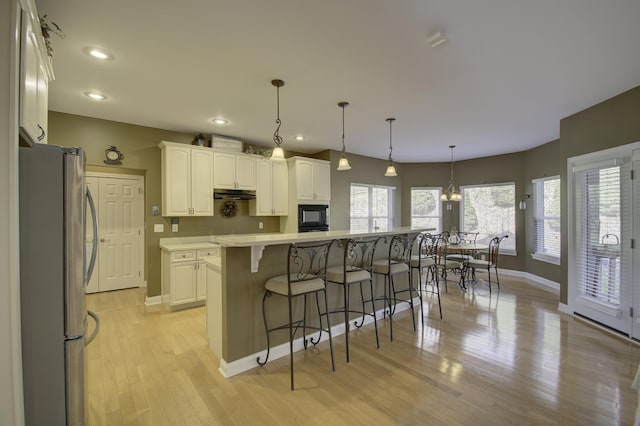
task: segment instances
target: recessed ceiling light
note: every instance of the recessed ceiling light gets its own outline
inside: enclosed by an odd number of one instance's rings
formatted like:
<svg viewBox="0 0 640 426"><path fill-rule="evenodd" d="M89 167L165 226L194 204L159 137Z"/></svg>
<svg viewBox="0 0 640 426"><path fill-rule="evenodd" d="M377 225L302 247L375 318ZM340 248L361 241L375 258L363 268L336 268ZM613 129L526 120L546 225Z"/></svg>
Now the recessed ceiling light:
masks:
<svg viewBox="0 0 640 426"><path fill-rule="evenodd" d="M215 118L211 121L215 124L220 125L224 125L228 124L228 120L221 118Z"/></svg>
<svg viewBox="0 0 640 426"><path fill-rule="evenodd" d="M85 53L95 58L103 60L112 59L113 55L105 50L99 48L91 47L85 47L83 50Z"/></svg>
<svg viewBox="0 0 640 426"><path fill-rule="evenodd" d="M301 135L297 135L296 137L295 135L295 140L300 141L306 140L305 139L305 137Z"/></svg>
<svg viewBox="0 0 640 426"><path fill-rule="evenodd" d="M433 48L434 48L442 44L447 41L447 39L442 31L437 31L428 36L427 41L429 45Z"/></svg>
<svg viewBox="0 0 640 426"><path fill-rule="evenodd" d="M86 96L94 100L106 100L107 98L108 97L99 93L93 92L89 92L89 91L84 93Z"/></svg>

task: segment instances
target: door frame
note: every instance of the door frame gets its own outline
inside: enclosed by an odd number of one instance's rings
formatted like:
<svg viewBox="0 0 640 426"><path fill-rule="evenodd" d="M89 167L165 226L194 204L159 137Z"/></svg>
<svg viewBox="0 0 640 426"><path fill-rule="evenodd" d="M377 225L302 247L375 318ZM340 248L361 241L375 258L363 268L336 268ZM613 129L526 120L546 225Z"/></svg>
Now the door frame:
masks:
<svg viewBox="0 0 640 426"><path fill-rule="evenodd" d="M141 242L139 252L139 264L141 276L141 281L139 287L145 287L147 286L145 265L146 267L145 255L146 243L146 231L145 208L146 203L145 194L145 176L142 175L115 173L101 172L85 171L85 177L106 178L125 179L138 180L140 184L142 199L142 207L140 210L140 223L142 224L141 229ZM95 199L96 205L98 205L99 200ZM95 263L99 264L97 259Z"/></svg>
<svg viewBox="0 0 640 426"><path fill-rule="evenodd" d="M640 149L640 141L573 157L567 159L567 226L568 236L567 265L568 289L567 296L568 313L575 314L576 308L576 301L579 291L577 280L577 260L576 251L577 247L576 236L576 210L574 168L592 164L596 165L600 162L609 162L615 159L626 159L631 162L630 170L633 165L633 158L636 151ZM634 287L634 278L633 274L637 274L640 265L634 265L630 262L635 271L631 273L631 300L621 300L620 311L619 315L628 322L626 330L619 330L630 337L634 334L634 317L638 316L640 312L635 312L632 318L627 308L633 306L634 300L640 300L640 286ZM621 244L629 245L631 238L639 233L634 224L633 210L629 219L633 222L628 226L632 231L632 235L621 239ZM637 179L631 181L631 190L633 193L633 186L640 184ZM631 256L635 256L636 250L632 250ZM628 208L633 209L633 200ZM621 221L624 213L621 210ZM615 312L610 312L609 315L615 315Z"/></svg>

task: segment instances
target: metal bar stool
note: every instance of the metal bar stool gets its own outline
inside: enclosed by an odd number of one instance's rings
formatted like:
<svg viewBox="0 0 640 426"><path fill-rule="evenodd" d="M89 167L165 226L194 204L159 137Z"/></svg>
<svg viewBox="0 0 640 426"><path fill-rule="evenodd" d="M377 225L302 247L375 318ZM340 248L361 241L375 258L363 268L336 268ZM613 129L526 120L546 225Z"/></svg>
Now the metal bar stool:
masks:
<svg viewBox="0 0 640 426"><path fill-rule="evenodd" d="M350 361L349 348L349 321L351 312L362 316L360 323L356 319L353 324L357 329L364 325L366 315L373 317L377 348L380 348L374 298L372 276L373 261L377 244L383 238L379 238L361 239L357 240L351 239L341 243L343 247L343 265L327 268L327 281L342 286L344 305L330 312L333 313L344 313L346 356L346 362ZM351 304L350 288L354 284L359 284L360 299L362 310L354 309ZM363 285L367 281L369 285L370 297L365 299ZM371 312L366 309L366 303L371 303Z"/></svg>
<svg viewBox="0 0 640 426"><path fill-rule="evenodd" d="M431 276L432 288L433 289L430 293L436 294L438 302L439 308L440 319L443 319L441 302L439 290L439 283L436 276L436 272L435 263L436 265L435 246L438 235L422 234L417 242L418 246L417 254L412 254L410 265L412 271L417 271L418 279L418 292L421 296L423 293L422 279L424 270L427 270L427 280L425 283L425 292L429 281L429 275ZM424 327L424 316L422 316L422 324Z"/></svg>
<svg viewBox="0 0 640 426"><path fill-rule="evenodd" d="M389 243L389 250L387 259L374 260L373 265L373 273L384 276L384 294L383 298L386 304L385 317L388 312L389 317L390 331L390 340L393 341L393 317L397 302L405 302L409 304L411 309L414 332L416 329L413 298L414 291L422 301L421 296L413 286L410 264L411 260L412 250L421 234L416 234L412 236L406 235L396 235L392 237ZM397 290L394 281L394 277L403 274L407 274L408 286L406 289ZM400 299L397 295L404 292L409 292L409 299ZM420 302L421 314L422 312L422 303Z"/></svg>
<svg viewBox="0 0 640 426"><path fill-rule="evenodd" d="M274 277L265 282L265 292L262 303L263 318L267 337L267 353L264 359L257 358L257 363L261 366L265 365L268 360L270 349L270 332L287 329L289 333L290 359L290 370L291 390L294 390L293 342L297 331L301 328L305 351L309 341L314 345L320 342L323 331L328 333L331 357L332 368L335 372L335 366L331 331L326 290L326 273L329 249L335 240L326 242L309 244L290 244L288 249L287 264L287 274ZM265 308L266 300L274 294L288 298L288 323L269 328ZM307 297L311 294L315 294L319 325L307 325ZM303 300L303 312L302 319L293 321L293 300L300 295ZM307 330L320 331L316 341L312 337L307 340ZM319 292L324 294L324 312L320 311ZM322 316L326 317L327 326L323 329Z"/></svg>

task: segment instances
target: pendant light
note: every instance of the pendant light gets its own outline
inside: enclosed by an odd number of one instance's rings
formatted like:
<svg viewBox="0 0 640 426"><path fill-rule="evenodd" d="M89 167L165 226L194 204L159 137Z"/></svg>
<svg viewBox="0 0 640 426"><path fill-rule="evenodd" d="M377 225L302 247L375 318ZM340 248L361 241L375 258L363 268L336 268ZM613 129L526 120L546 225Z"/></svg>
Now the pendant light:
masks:
<svg viewBox="0 0 640 426"><path fill-rule="evenodd" d="M394 177L398 175L397 174L392 158L392 122L395 121L395 118L387 118L386 121L389 122L389 131L390 137L389 154L388 161L389 159L389 164L386 169L384 176L390 177Z"/></svg>
<svg viewBox="0 0 640 426"><path fill-rule="evenodd" d="M344 109L350 104L346 101L342 101L338 103L338 107L342 108L342 154L338 164L337 170L340 171L350 170L351 167L347 158L346 159L345 150L344 119Z"/></svg>
<svg viewBox="0 0 640 426"><path fill-rule="evenodd" d="M448 202L447 207L446 205L447 210L452 210L451 200L452 201L458 202L462 201L462 197L459 191L455 185L455 181L453 175L453 149L457 146L453 145L450 145L451 154L450 177L449 184L447 188L441 196L441 201Z"/></svg>
<svg viewBox="0 0 640 426"><path fill-rule="evenodd" d="M272 85L276 87L277 91L277 117L276 122L277 126L273 136L273 139L276 145L276 146L273 150L271 157L272 160L284 160L284 153L281 147L283 140L279 134L279 130L281 125L281 121L279 115L279 91L280 87L284 86L284 81L277 79L271 81Z"/></svg>

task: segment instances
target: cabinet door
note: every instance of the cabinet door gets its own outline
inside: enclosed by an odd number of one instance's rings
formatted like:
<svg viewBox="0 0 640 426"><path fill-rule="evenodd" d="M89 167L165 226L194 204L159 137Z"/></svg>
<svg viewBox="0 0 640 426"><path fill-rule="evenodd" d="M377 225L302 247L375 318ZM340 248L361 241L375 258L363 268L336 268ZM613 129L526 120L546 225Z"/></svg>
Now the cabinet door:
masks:
<svg viewBox="0 0 640 426"><path fill-rule="evenodd" d="M214 216L213 195L213 152L205 150L191 149L191 184L192 192L191 197L192 211L192 215L201 216Z"/></svg>
<svg viewBox="0 0 640 426"><path fill-rule="evenodd" d="M191 262L185 262L173 263L171 266L170 283L171 281L171 304L179 304L193 302L196 300L196 282L197 278L196 271L196 261Z"/></svg>
<svg viewBox="0 0 640 426"><path fill-rule="evenodd" d="M271 173L272 179L272 208L276 216L284 216L288 215L289 192L288 187L288 168L286 162L279 161L272 162L272 169Z"/></svg>
<svg viewBox="0 0 640 426"><path fill-rule="evenodd" d="M235 177L235 155L226 153L214 152L214 187L218 188L235 189L236 178Z"/></svg>
<svg viewBox="0 0 640 426"><path fill-rule="evenodd" d="M27 12L23 11L22 16L21 48L20 51L21 56L20 73L20 126L31 142L36 142L39 134L38 124L38 106L37 99L39 67L36 36L33 30L32 24Z"/></svg>
<svg viewBox="0 0 640 426"><path fill-rule="evenodd" d="M254 157L242 155L237 155L235 165L236 187L237 189L256 190L256 158Z"/></svg>
<svg viewBox="0 0 640 426"><path fill-rule="evenodd" d="M190 167L191 149L187 146L168 146L162 149L162 176L163 197L162 199L163 207L162 216L189 216L191 207L191 165Z"/></svg>
<svg viewBox="0 0 640 426"><path fill-rule="evenodd" d="M196 301L206 300L206 288L207 282L206 284L207 274L207 268L205 263L199 261L197 264L197 268L196 291Z"/></svg>
<svg viewBox="0 0 640 426"><path fill-rule="evenodd" d="M38 67L37 99L37 106L38 112L37 116L38 124L38 134L37 138L39 143L47 143L48 119L48 78L44 67L41 63Z"/></svg>
<svg viewBox="0 0 640 426"><path fill-rule="evenodd" d="M299 200L314 200L314 196L315 192L314 187L314 163L302 160L296 160L295 167L297 194Z"/></svg>
<svg viewBox="0 0 640 426"><path fill-rule="evenodd" d="M272 181L272 168L275 162L268 160L260 160L257 164L257 178L256 198L255 202L256 208L255 215L260 216L268 216L273 214L272 197L273 190ZM283 163L286 169L286 162L278 162Z"/></svg>
<svg viewBox="0 0 640 426"><path fill-rule="evenodd" d="M331 188L330 183L330 165L323 163L315 163L314 167L315 199L317 200L330 201L330 192Z"/></svg>

